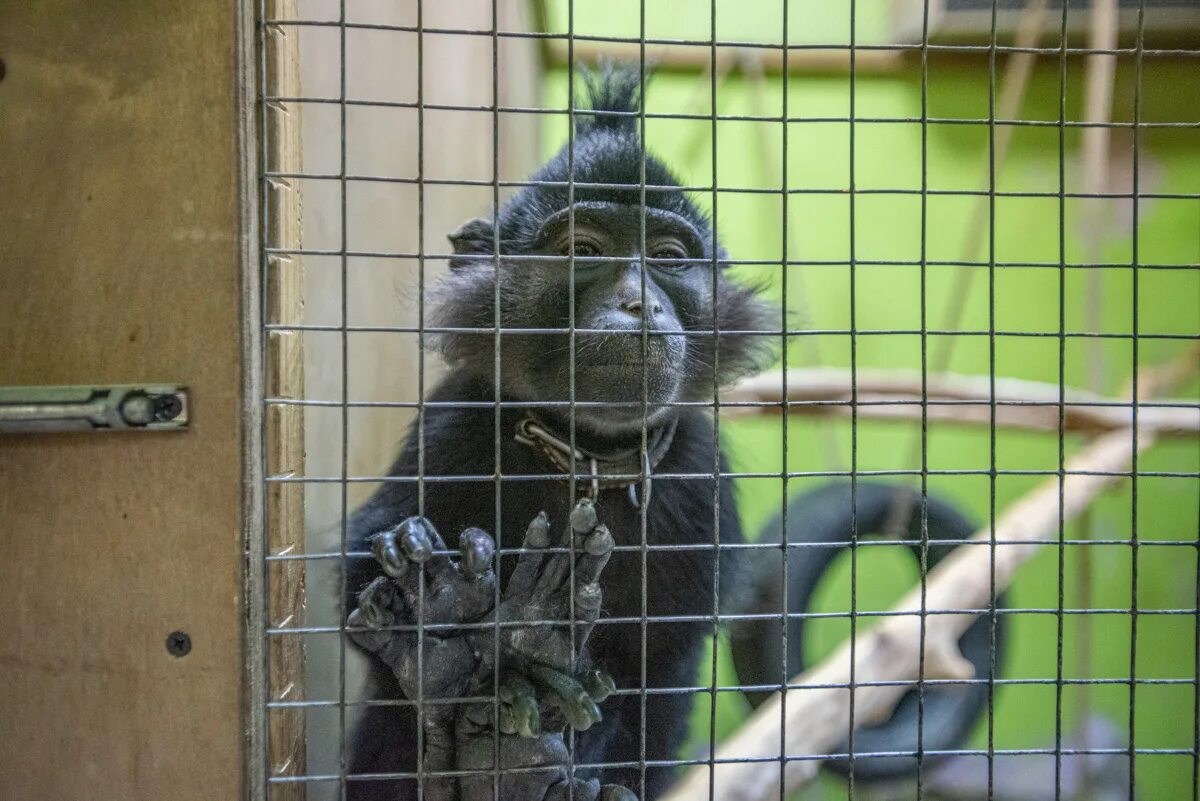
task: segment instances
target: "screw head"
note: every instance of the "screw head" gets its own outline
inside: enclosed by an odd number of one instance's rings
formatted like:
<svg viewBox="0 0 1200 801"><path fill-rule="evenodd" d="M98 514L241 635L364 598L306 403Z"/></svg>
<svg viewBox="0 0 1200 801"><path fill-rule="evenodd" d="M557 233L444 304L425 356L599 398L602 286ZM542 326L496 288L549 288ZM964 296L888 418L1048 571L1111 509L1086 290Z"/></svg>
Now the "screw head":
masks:
<svg viewBox="0 0 1200 801"><path fill-rule="evenodd" d="M159 395L154 398L154 414L156 420L163 421L167 421L175 418L182 412L182 403L179 397L173 394Z"/></svg>
<svg viewBox="0 0 1200 801"><path fill-rule="evenodd" d="M188 654L192 647L191 637L187 633L180 631L174 631L169 634L166 639L166 647L169 654L178 657L182 657Z"/></svg>

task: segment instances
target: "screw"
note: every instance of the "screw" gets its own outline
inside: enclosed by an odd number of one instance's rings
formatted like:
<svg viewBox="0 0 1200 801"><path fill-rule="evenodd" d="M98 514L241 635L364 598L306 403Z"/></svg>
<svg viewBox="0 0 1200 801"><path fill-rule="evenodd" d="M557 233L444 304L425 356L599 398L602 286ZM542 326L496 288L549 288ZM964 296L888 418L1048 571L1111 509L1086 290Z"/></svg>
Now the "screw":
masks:
<svg viewBox="0 0 1200 801"><path fill-rule="evenodd" d="M190 636L186 633L181 631L174 631L167 636L166 641L167 652L176 657L182 657L186 655L190 652L192 645Z"/></svg>
<svg viewBox="0 0 1200 801"><path fill-rule="evenodd" d="M154 401L154 413L155 419L162 421L174 420L182 411L182 402L178 396L173 394L155 396Z"/></svg>

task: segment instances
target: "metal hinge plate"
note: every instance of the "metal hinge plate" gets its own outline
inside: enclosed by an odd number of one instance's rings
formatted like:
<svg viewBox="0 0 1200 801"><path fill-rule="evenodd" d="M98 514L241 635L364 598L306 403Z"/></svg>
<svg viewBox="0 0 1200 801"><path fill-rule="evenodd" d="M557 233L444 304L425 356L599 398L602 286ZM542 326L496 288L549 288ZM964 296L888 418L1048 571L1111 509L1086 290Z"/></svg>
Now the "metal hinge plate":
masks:
<svg viewBox="0 0 1200 801"><path fill-rule="evenodd" d="M67 386L0 387L0 433L134 430L157 431L186 429L189 419L188 388L174 384L129 384L125 385L95 386L89 385Z"/></svg>

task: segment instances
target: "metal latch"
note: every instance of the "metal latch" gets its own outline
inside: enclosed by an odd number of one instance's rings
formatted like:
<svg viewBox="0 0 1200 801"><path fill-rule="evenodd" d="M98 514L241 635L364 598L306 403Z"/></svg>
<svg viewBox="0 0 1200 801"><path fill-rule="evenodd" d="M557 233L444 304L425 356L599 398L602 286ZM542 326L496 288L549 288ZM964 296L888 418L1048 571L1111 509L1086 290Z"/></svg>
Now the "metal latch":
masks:
<svg viewBox="0 0 1200 801"><path fill-rule="evenodd" d="M188 426L188 388L173 384L131 384L107 386L60 386L0 387L0 433L130 430L181 430Z"/></svg>

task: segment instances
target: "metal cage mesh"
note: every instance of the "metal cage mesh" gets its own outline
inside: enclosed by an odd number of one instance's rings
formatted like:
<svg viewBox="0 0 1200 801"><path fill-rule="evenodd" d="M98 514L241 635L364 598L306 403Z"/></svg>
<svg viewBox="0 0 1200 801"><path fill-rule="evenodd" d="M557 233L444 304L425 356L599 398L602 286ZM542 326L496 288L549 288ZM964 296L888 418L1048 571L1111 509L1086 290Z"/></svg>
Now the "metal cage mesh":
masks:
<svg viewBox="0 0 1200 801"><path fill-rule="evenodd" d="M559 333L569 337L572 372L568 397L544 405L567 408L574 454L576 410L603 403L575 398L575 353L575 307L566 329L504 327L497 280L492 326L472 330L495 341L494 470L488 475L426 475L425 414L456 403L427 398L439 368L430 342L454 330L430 325L427 298L450 257L434 227L502 203L531 180L513 124L567 146L573 168L578 65L599 56L627 60L708 111L656 109L653 89L635 117L652 150L681 125L703 144L671 151L708 176L684 187L702 200L714 232L757 225L753 203L771 204L775 243L756 258L711 256L712 277L727 267L766 284L784 312L775 328L686 332L690 337L763 337L779 344L782 360L758 385L737 394L713 383L711 398L674 404L709 409L721 441L779 444L769 458L735 453L736 470L723 469L717 448L710 473L634 475L646 500L652 480L710 480L713 490L712 542L652 545L643 503L640 529L615 548L641 555L641 614L596 624L637 626L643 681L618 693L641 698L639 772L666 766L647 758L646 698L660 692L695 696L690 749L669 764L707 770L711 798L718 768L740 760L785 772L790 765L842 759L849 771L797 796L778 788L774 798L1009 798L1022 764L1053 764L1040 798L1198 798L1200 662L1197 658L1200 506L1195 374L1173 388L1156 366L1194 372L1200 329L1200 191L1194 159L1200 131L1195 79L1165 85L1197 62L1200 47L1149 43L1144 31L1159 9L1150 0L1120 5L1133 19L1109 45L1081 41L1067 30L1105 3L975 3L991 15L983 40L939 40L943 3L918 2L919 41L889 41L876 35L880 2L749 4L739 13L764 16L765 42L743 34L725 3L689 3L686 12L707 15L678 38L648 31L647 1L616 6L636 36L580 27L580 3L534 3L528 16L502 1L454 11L419 0L385 11L359 3L262 2L260 12L266 451L265 599L266 679L250 701L267 709L257 790L265 797L346 798L355 782L428 777L420 762L413 772L355 777L348 767L353 718L370 705L416 705L420 714L452 699L360 697L346 633L347 559L371 557L350 549L347 520L366 490L391 482L416 484L420 515L428 486L474 482L495 494L495 519L478 521L495 538L498 556L519 553L520 533L500 529L502 495L514 482L567 481L572 498L585 493L591 474L583 463L557 475L505 475L501 464L502 410L532 405L501 396L503 338ZM917 690L915 751L862 751L847 724L844 751L789 751L789 705L823 685L788 683L772 756L721 757L721 743L749 713L723 711L724 699L745 691L714 645L696 682L683 687L647 688L645 653L655 625L704 622L720 644L724 625L765 617L720 609L720 560L705 615L652 617L647 558L677 548L721 549L721 478L746 486L748 518L778 517L777 528L738 548L775 555L783 600L775 620L837 623L850 648L842 720L854 720L861 694L896 683ZM986 605L927 606L930 536L860 539L856 496L861 478L969 498L985 536L938 543L987 549L992 565ZM926 676L926 620L976 614L991 622L987 672L960 679ZM789 498L830 478L848 482L852 523L845 542L789 543ZM903 683L857 676L859 634L891 617L917 617L919 673ZM950 749L926 749L925 689L980 684L988 694L973 737ZM844 547L842 594L821 609L789 613L790 553ZM1057 485L1054 533L1009 541L998 535L1006 508L1039 481ZM885 571L874 554L915 548L918 608L898 613L870 587ZM1020 544L1044 549L1041 586L998 604L997 550ZM1075 153L1092 130L1119 139L1126 186L1096 185ZM557 104L506 92L507 47L535 50ZM1076 109L1090 63L1119 73L1114 113L1097 120ZM1023 203L1052 219L1054 252L1046 256L1010 244L1021 236L1005 217ZM884 269L911 277L908 324L876 324ZM817 129L845 137L843 180L828 183L805 154ZM1092 215L1087 204L1118 210L1122 246L1094 247L1067 222ZM1130 442L1128 466L1079 467L1073 460L1092 434ZM870 174L890 133L908 138L892 157L912 161L913 186L886 186ZM917 229L890 258L872 243L890 204L904 204ZM1077 525L1065 489L1073 476L1119 486ZM420 468L412 475L385 475L382 459L409 423L417 433ZM890 790L858 778L863 761L914 756L916 770ZM1071 736L1090 709L1119 706L1119 743ZM1046 706L1051 742L1035 743L999 705L1007 692L1012 706ZM880 385L880 343L904 343L914 384ZM953 81L987 89L957 114L934 114L932 99ZM837 82L846 113L808 113L807 81ZM933 759L980 760L975 790L933 773ZM974 426L968 457L932 444L948 422ZM458 165L443 143L467 119L485 121ZM792 33L818 16L838 19L845 37L810 41ZM960 172L984 171L983 185L938 186L945 158L958 158ZM1053 366L1039 393L1014 381L1026 356ZM1014 296L1009 276L1036 275L1053 302ZM1033 40L1001 27L1002 12L1012 7L1037 20ZM675 188L646 183L644 150L639 185L565 184L565 189L636 189L641 197ZM764 153L758 185L727 153L754 147ZM1008 649L1044 657L1000 659L995 638L1002 620L1011 624ZM844 225L824 243L806 225L836 212ZM821 393L822 363L840 363L844 385ZM1038 174L1032 189L1006 176L1006 162ZM454 75L455 48L488 67ZM1087 759L1123 767L1118 781L1081 766ZM745 100L751 86L768 87L777 109ZM904 102L880 102L887 81L904 84ZM499 273L510 259L497 235L489 261ZM1090 373L1105 373L1085 394L1070 387ZM954 371L977 374L975 384L946 386ZM1128 589L1124 600L1095 589L1110 581ZM371 375L396 371L399 383L372 385ZM785 676L790 625L780 625ZM1019 318L1023 303L1044 310L1042 317ZM1088 313L1080 298L1106 287ZM1146 241L1147 206L1160 218ZM1161 435L1167 456L1143 449ZM418 623L419 639L446 632ZM1184 244L1160 248L1164 230ZM405 216L381 219L373 203ZM1022 113L1029 90L1037 109Z"/></svg>

